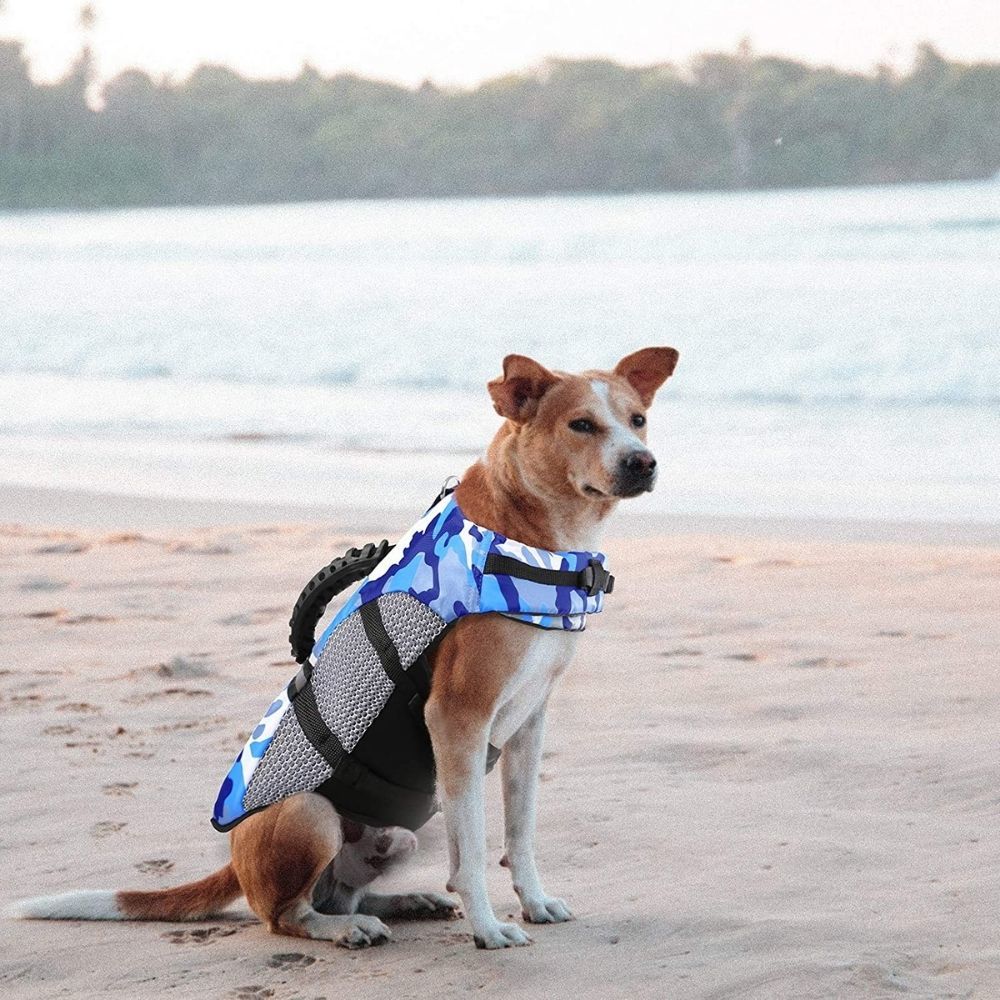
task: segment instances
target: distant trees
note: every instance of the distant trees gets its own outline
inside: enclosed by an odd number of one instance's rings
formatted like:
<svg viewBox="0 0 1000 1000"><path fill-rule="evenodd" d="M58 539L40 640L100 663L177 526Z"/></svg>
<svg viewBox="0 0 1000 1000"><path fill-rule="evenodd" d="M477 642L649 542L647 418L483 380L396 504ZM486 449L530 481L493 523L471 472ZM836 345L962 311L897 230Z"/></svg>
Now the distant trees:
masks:
<svg viewBox="0 0 1000 1000"><path fill-rule="evenodd" d="M988 177L1000 171L1000 65L950 63L930 46L921 47L911 72L901 75L883 67L869 76L754 54L746 44L733 54L706 54L684 69L668 65L628 68L606 60L549 60L532 72L493 79L473 89L406 88L349 75L326 77L307 65L294 80L251 81L222 66L202 66L183 82L158 81L135 69L108 82L99 111L87 104L92 72L89 47L58 84L35 84L18 42L0 40L0 208L274 201L409 196L532 194L562 191L622 191L853 184ZM84 8L80 26L90 28L94 11Z"/></svg>

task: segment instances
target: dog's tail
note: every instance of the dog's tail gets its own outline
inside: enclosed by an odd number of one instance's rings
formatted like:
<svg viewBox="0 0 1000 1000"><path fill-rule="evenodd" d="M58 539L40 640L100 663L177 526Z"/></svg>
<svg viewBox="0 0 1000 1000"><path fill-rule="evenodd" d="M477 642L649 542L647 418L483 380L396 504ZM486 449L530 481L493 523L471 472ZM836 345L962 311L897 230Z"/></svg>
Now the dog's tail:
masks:
<svg viewBox="0 0 1000 1000"><path fill-rule="evenodd" d="M25 900L15 904L9 911L10 916L23 919L150 921L179 921L203 919L216 914L243 894L232 864L227 864L224 868L200 880L171 888L147 891L83 890Z"/></svg>

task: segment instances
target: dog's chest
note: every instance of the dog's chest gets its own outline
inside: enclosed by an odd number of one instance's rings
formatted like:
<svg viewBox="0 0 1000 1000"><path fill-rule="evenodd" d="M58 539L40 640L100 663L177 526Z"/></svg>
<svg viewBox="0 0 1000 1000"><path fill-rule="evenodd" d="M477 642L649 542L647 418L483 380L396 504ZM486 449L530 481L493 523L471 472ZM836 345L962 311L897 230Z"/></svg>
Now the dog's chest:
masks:
<svg viewBox="0 0 1000 1000"><path fill-rule="evenodd" d="M573 655L579 633L570 631L543 629L511 622L504 627L517 630L518 661L503 690L490 732L490 743L500 748L546 700L555 681L569 663Z"/></svg>

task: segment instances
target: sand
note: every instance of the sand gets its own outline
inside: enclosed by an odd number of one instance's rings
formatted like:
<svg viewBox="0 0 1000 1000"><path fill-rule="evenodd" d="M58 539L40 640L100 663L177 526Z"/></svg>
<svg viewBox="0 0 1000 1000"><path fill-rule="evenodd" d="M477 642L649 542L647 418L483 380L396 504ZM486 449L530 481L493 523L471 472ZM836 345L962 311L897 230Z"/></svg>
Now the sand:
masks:
<svg viewBox="0 0 1000 1000"><path fill-rule="evenodd" d="M552 705L541 789L539 859L548 890L569 899L579 919L570 924L535 928L533 947L486 954L473 948L465 922L396 924L392 943L363 953L267 934L241 902L228 918L186 925L0 921L0 996L6 997L509 997L1000 997L998 778L1000 771L1000 685L997 678L1000 557L995 530L861 530L855 527L631 520L622 509L605 543L619 582L606 614L594 618ZM217 787L259 712L294 672L286 644L288 611L303 582L343 548L402 528L399 517L370 512L292 518L223 508L152 505L23 491L0 506L0 583L3 607L1 901L69 889L166 886L201 875L225 862L228 841L207 824ZM420 854L391 884L441 890L447 873L440 816L422 830ZM490 893L501 916L517 913L501 855L498 778L489 780Z"/></svg>

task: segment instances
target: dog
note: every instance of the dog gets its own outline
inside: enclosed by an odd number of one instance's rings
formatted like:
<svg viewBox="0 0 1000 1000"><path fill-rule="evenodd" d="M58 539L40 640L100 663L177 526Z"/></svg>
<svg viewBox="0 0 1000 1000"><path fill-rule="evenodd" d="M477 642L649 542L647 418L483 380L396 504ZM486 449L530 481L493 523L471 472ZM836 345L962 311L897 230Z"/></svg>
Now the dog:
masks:
<svg viewBox="0 0 1000 1000"><path fill-rule="evenodd" d="M579 632L533 628L493 613L460 618L433 651L431 691L423 714L431 737L451 867L446 889L459 895L477 947L489 949L526 945L532 940L520 925L498 921L487 894L484 786L488 746L500 747L506 844L501 864L509 869L526 923L557 923L573 919L568 903L545 892L535 861L536 798L546 707L554 685L572 659ZM482 457L467 470L454 495L467 518L525 544L549 550L594 550L604 522L620 500L652 491L657 477L656 460L646 445L646 411L678 362L676 349L656 346L627 355L612 371L558 372L520 354L504 358L503 375L487 384L495 410L505 420ZM179 921L206 918L242 896L272 932L334 942L355 949L385 942L391 934L384 921L396 918L454 918L460 915L454 898L433 892L386 895L368 891L372 881L416 850L416 835L402 827L372 828L338 815L327 798L302 791L249 816L231 831L231 863L200 881L155 891L81 891L24 901L13 912L23 918Z"/></svg>

